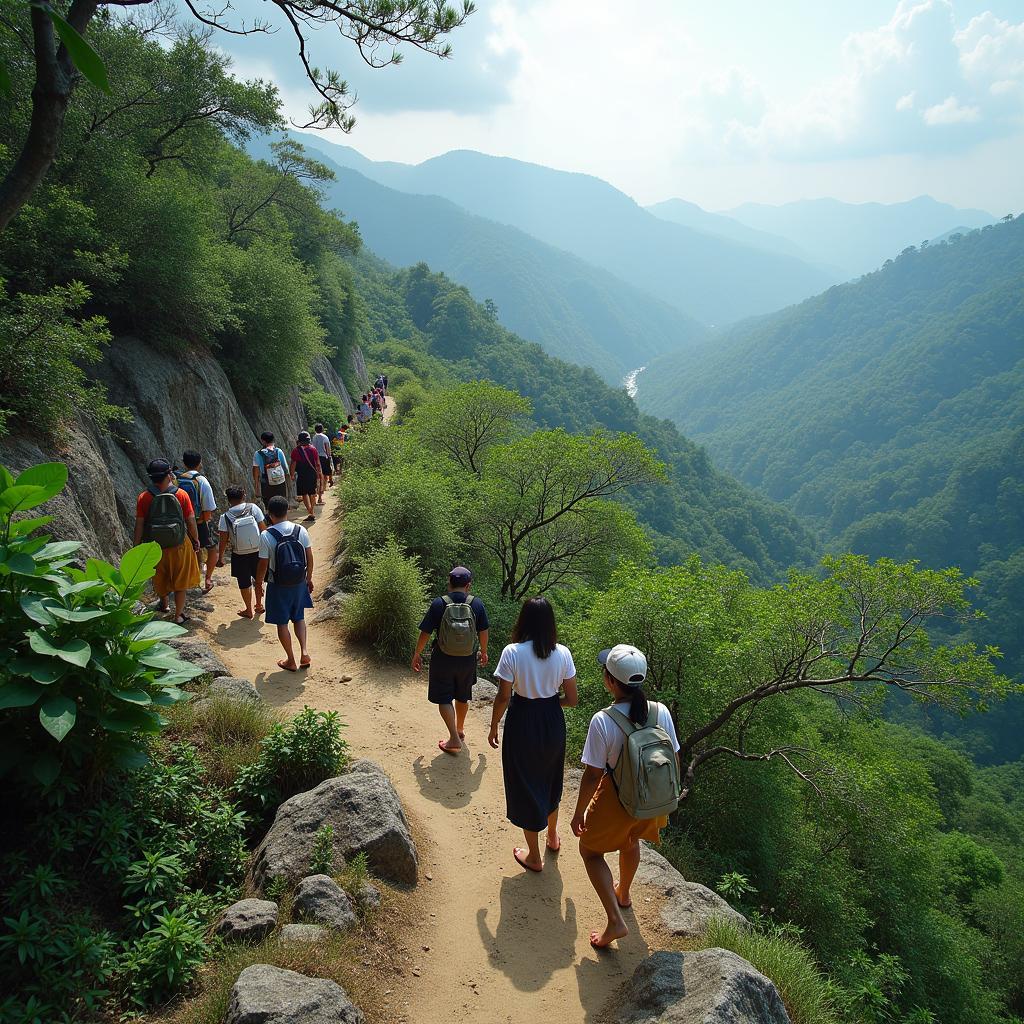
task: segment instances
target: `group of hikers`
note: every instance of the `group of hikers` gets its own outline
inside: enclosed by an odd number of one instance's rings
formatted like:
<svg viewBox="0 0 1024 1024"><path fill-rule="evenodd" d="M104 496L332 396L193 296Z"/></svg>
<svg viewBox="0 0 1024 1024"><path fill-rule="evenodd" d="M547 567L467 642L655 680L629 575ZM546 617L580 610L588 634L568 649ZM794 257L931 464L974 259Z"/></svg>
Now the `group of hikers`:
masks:
<svg viewBox="0 0 1024 1024"><path fill-rule="evenodd" d="M218 504L198 451L184 451L181 468L160 457L147 465L150 484L137 498L134 541L154 540L162 549L154 580L155 610L173 614L174 622L187 624L186 594L201 585L208 593L230 547L231 576L236 580L244 606L236 614L248 620L260 615L276 628L285 655L277 667L296 672L311 666L304 611L312 606L314 560L309 533L301 523L290 521L289 485L306 510L305 522L314 522L325 491L341 470L341 456L352 429L385 412L387 377L381 374L347 421L328 433L321 423L300 432L288 458L267 430L252 459L252 497L239 482L225 488L227 506L213 526ZM644 653L627 644L618 644L597 655L612 705L592 716L582 756L584 771L571 824L585 867L607 915L606 927L590 934L591 945L600 949L629 933L623 912L631 906L630 888L640 862L640 840L658 841L679 796L679 744L669 710L646 697L643 687L649 669ZM502 762L508 820L524 831L525 847L513 847L513 859L527 871L542 872L541 833L548 853L556 855L562 846L557 824L564 780L566 730L563 708L577 705L576 670L571 652L559 642L553 607L543 596L524 602L508 643L492 672L498 684L488 736L490 747L499 748L499 723L505 717ZM456 566L449 572L447 592L431 602L420 624L411 668L419 674L429 644L428 700L436 705L449 734L437 743L443 753L456 758L464 748L466 717L479 667L488 665L489 620L483 601L471 593L473 576L468 567ZM617 882L604 858L610 851L619 853Z"/></svg>
<svg viewBox="0 0 1024 1024"><path fill-rule="evenodd" d="M680 789L679 740L667 707L647 699L643 686L649 670L645 654L633 646L620 643L599 653L603 684L613 703L592 716L582 755L584 771L571 824L589 877L607 914L606 927L590 932L591 945L600 949L629 934L623 911L631 907L630 887L640 864L640 840L660 842L660 832L677 806ZM570 649L559 643L554 609L545 597L533 597L523 603L508 643L492 673L498 684L487 741L493 749L499 748L499 725L503 717L502 765L508 821L523 830L526 846L512 849L515 861L529 872L542 872L541 833L547 851L556 855L562 846L557 823L563 790L566 747L564 708L577 705L576 669ZM441 751L456 758L464 747L466 717L479 667L488 665L489 620L482 600L471 594L472 572L458 565L450 571L446 593L432 601L423 618L411 664L414 673L423 671L423 655L430 644L427 699L436 705L449 733L437 743ZM618 881L614 880L604 854L618 852Z"/></svg>

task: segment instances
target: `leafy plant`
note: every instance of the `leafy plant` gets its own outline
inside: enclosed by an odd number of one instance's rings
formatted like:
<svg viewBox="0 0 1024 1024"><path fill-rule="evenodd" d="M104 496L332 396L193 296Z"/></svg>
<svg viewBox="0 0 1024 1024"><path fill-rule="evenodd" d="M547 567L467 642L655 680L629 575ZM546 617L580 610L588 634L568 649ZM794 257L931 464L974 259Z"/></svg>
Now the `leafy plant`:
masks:
<svg viewBox="0 0 1024 1024"><path fill-rule="evenodd" d="M329 824L325 824L316 832L310 858L310 874L333 874L334 866L334 827Z"/></svg>
<svg viewBox="0 0 1024 1024"><path fill-rule="evenodd" d="M158 710L185 697L178 685L201 674L201 670L181 660L163 640L183 634L183 628L133 611L161 556L158 544L144 544L126 551L118 567L91 557L83 570L71 566L80 545L74 541L54 542L46 535L33 534L52 517L15 518L58 495L67 482L67 467L57 462L28 468L16 478L0 466L0 712L0 776L11 774L49 791L66 768L91 774L102 767L136 768L147 759L142 738L159 732L167 722Z"/></svg>
<svg viewBox="0 0 1024 1024"><path fill-rule="evenodd" d="M119 968L119 977L127 998L138 1006L143 1007L174 992L191 980L209 953L209 947L205 938L205 927L195 916L175 912L157 914L155 926L124 953Z"/></svg>
<svg viewBox="0 0 1024 1024"><path fill-rule="evenodd" d="M751 885L748 878L739 872L733 871L722 875L716 886L717 891L726 899L740 901L746 896L756 892L755 887Z"/></svg>

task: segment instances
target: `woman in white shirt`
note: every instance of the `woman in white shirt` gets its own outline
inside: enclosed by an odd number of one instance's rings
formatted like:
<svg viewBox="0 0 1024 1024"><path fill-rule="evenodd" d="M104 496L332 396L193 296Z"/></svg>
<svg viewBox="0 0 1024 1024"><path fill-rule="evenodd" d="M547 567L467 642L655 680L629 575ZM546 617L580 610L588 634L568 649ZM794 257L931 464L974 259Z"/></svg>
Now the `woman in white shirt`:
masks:
<svg viewBox="0 0 1024 1024"><path fill-rule="evenodd" d="M524 602L512 634L512 643L504 648L493 675L499 681L499 692L493 706L489 742L495 750L498 746L498 724L508 708L504 731L503 769L508 819L523 830L528 849L513 848L514 859L527 870L538 872L544 867L538 838L541 831L547 828L546 846L554 853L561 847L557 829L558 810L563 788L566 733L563 708L577 705L576 671L570 651L558 642L554 611L545 597L535 597Z"/></svg>

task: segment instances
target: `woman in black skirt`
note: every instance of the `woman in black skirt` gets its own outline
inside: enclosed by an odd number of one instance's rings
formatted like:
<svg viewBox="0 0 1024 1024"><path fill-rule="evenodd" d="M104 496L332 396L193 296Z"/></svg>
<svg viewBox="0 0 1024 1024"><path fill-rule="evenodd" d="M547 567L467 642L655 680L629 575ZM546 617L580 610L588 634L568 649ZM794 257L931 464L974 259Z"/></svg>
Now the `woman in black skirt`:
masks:
<svg viewBox="0 0 1024 1024"><path fill-rule="evenodd" d="M524 831L528 849L513 848L514 859L525 868L539 873L543 866L539 840L540 831L547 829L546 846L555 853L561 847L556 825L563 786L566 734L563 707L574 707L577 701L576 671L570 651L558 642L553 608L544 597L536 597L524 602L512 634L512 643L504 648L494 673L500 688L493 707L489 743L494 748L498 748L498 724L508 708L504 731L503 771L508 819Z"/></svg>

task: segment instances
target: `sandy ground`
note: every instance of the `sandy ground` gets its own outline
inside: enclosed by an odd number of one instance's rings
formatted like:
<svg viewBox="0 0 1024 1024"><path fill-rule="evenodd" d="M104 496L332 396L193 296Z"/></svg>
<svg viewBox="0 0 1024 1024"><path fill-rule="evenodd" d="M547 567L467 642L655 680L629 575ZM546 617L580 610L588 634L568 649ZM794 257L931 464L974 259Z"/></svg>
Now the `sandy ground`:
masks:
<svg viewBox="0 0 1024 1024"><path fill-rule="evenodd" d="M403 939L413 957L413 968L396 977L386 1001L396 1019L422 1024L446 1023L469 1010L477 1024L503 1024L531 1019L569 1024L594 1020L606 999L658 942L654 897L636 887L633 911L626 914L632 933L614 949L599 954L588 945L589 929L603 925L603 915L568 827L576 796L568 790L563 801L563 850L549 855L542 874L527 873L512 860L512 846L522 844L522 833L506 821L500 755L486 744L491 705L472 705L467 722L467 747L458 758L441 753L435 744L445 733L437 709L426 701L426 678L402 667L383 666L342 639L336 620L309 625L312 669L300 674L279 670L275 663L282 655L274 627L236 617L241 601L226 568L217 573L233 585L218 585L210 595L215 605L204 630L234 675L252 679L265 700L289 714L307 706L340 711L347 725L346 737L355 756L370 758L385 767L400 795L419 845L421 877L415 912L421 924ZM338 543L340 526L333 494L309 530L314 543L315 582L322 587Z"/></svg>

